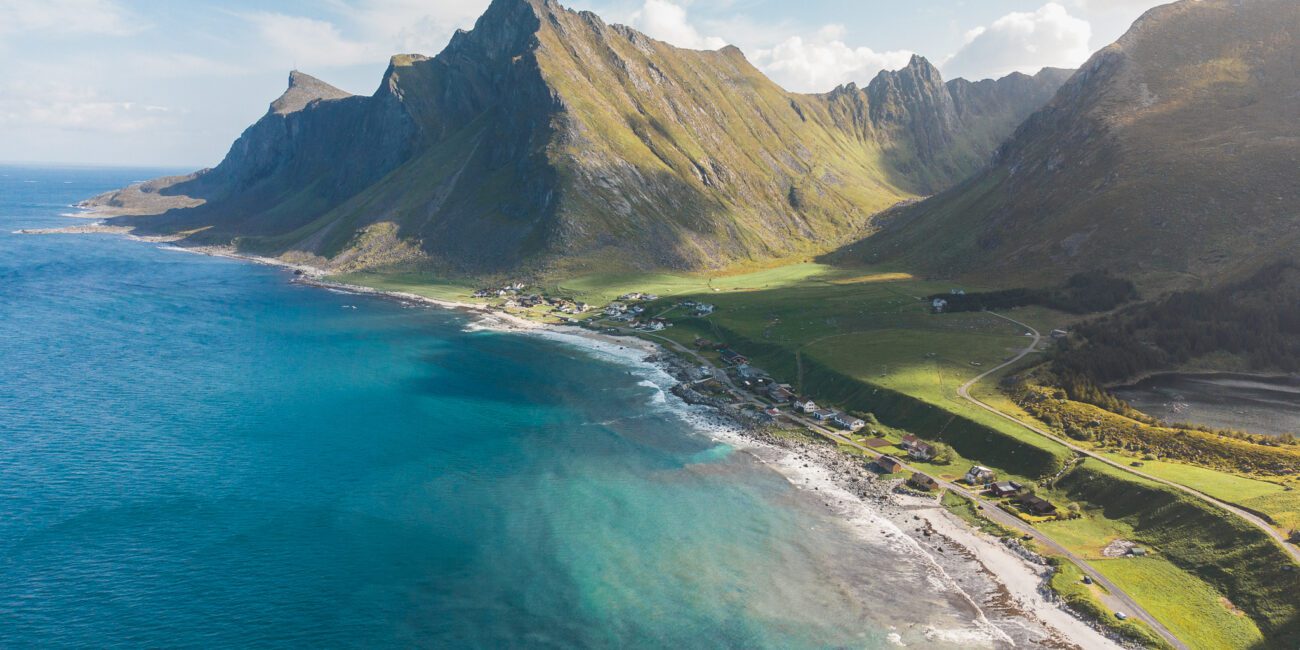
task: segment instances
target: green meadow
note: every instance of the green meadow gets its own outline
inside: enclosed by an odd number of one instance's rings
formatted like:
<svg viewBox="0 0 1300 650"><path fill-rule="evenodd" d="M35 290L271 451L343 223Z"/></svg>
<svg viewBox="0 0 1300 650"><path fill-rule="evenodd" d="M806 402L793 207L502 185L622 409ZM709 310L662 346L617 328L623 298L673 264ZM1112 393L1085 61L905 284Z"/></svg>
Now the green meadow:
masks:
<svg viewBox="0 0 1300 650"><path fill-rule="evenodd" d="M895 444L906 431L951 445L957 458L949 465L918 464L919 469L953 480L973 463L984 464L1030 485L1055 476L1075 458L1074 452L1056 442L958 398L958 387L1010 358L1032 341L1023 327L988 313L933 314L926 297L959 288L948 283L920 280L892 270L843 269L812 262L727 275L591 274L539 283L546 294L602 305L632 291L661 296L646 312L663 315L675 324L658 335L691 347L698 337L729 344L775 376L825 404L879 418L886 438ZM1101 558L1100 549L1114 539L1131 539L1159 550L1140 564L1103 560L1105 574L1194 647L1268 647L1259 641L1300 632L1300 604L1293 596L1300 584L1296 573L1282 574L1277 568L1290 562L1263 533L1184 494L1094 462L1073 467L1039 492L1061 507L1077 502L1087 515L1079 520L1038 524L1046 534L1087 558ZM1281 516L1294 512L1300 500L1280 485L1175 464L1147 464L1148 471L1228 500ZM349 276L345 281L451 300L465 300L473 289L452 283L429 285L419 277L393 276L378 278ZM980 398L1015 417L1029 418L995 387L1001 377L1040 360L1035 352L1014 368L986 379L974 391ZM1024 308L1010 314L1042 332L1069 325L1075 318L1041 308ZM716 305L714 314L702 319L674 306L684 298ZM1150 644L1150 630L1101 616L1102 622Z"/></svg>

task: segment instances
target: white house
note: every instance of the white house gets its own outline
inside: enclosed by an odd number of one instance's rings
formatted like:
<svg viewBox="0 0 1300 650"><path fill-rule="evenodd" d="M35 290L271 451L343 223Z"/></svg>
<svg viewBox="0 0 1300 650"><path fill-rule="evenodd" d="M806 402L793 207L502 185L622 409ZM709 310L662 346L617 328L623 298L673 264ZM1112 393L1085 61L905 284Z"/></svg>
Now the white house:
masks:
<svg viewBox="0 0 1300 650"><path fill-rule="evenodd" d="M996 478L996 473L989 468L977 465L969 469L963 479L968 485L984 485L993 482Z"/></svg>
<svg viewBox="0 0 1300 650"><path fill-rule="evenodd" d="M857 431L865 427L865 421L846 414L841 413L834 416L833 421L840 427L853 431Z"/></svg>
<svg viewBox="0 0 1300 650"><path fill-rule="evenodd" d="M942 312L946 309L948 305L948 301L944 299L940 298L935 298L932 302L932 310L938 313Z"/></svg>

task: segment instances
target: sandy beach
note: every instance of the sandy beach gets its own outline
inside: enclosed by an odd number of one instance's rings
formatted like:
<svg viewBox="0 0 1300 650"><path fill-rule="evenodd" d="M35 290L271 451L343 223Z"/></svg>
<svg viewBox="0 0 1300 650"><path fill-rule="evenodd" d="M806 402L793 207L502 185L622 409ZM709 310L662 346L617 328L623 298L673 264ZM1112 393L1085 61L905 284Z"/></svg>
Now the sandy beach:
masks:
<svg viewBox="0 0 1300 650"><path fill-rule="evenodd" d="M964 601L972 615L973 628L962 630L926 629L924 634L935 641L981 647L1121 648L1120 644L1058 605L1045 584L1051 570L967 525L939 505L935 497L914 496L898 489L898 481L881 481L862 464L829 445L796 437L774 435L772 431L750 425L716 408L688 404L670 391L692 363L652 342L637 338L610 335L572 326L547 325L509 314L483 303L459 303L400 292L389 292L331 281L322 269L275 259L240 254L229 248L168 246L171 250L250 261L297 272L293 281L317 287L466 312L475 316L470 327L537 336L580 347L595 355L630 364L649 374L671 407L694 424L701 433L756 458L816 500L865 540L904 549L926 567L929 585L917 587L941 589L952 599ZM168 241L131 236L128 228L95 224L27 232L23 234L115 234L160 244Z"/></svg>

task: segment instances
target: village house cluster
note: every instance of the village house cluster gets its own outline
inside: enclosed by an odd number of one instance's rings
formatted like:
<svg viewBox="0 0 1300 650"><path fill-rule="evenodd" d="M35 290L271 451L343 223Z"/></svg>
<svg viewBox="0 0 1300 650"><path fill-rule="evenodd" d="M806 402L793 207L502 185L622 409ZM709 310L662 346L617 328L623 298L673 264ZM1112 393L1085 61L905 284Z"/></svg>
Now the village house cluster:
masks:
<svg viewBox="0 0 1300 650"><path fill-rule="evenodd" d="M620 323L625 323L627 327L648 332L656 332L672 326L671 322L663 318L646 316L646 306L638 304L633 304L632 301L650 301L659 299L655 294L631 293L620 297L619 301L611 302L604 310L605 317L610 321Z"/></svg>
<svg viewBox="0 0 1300 650"><path fill-rule="evenodd" d="M506 298L502 306L506 309L531 309L541 307L548 307L556 313L571 315L578 315L586 313L593 308L586 303L564 298L552 298L536 293L525 293L529 286L521 282L516 282L499 287L478 289L472 295L476 298Z"/></svg>
<svg viewBox="0 0 1300 650"><path fill-rule="evenodd" d="M760 421L771 422L781 415L780 405L789 405L795 412L804 414L821 423L852 432L864 429L867 422L850 414L819 406L813 399L796 394L790 385L777 383L764 371L751 365L749 358L724 344L716 344L708 339L696 338L696 348L715 350L727 366L726 372L752 392L765 395L775 405L762 410L759 416ZM1021 517L1062 518L1056 505L1015 481L998 481L996 471L981 465L974 465L960 479L967 484L980 489L988 496L1007 500L1002 507L1014 513L1013 506L1019 511ZM905 434L897 445L914 461L925 462L934 460L940 453L936 446L912 434ZM883 454L873 461L874 469L883 474L898 474L905 470L904 462L893 455ZM913 472L906 485L914 489L929 492L941 488L937 479L920 472ZM884 450L895 445L884 438L869 438L862 443L872 449ZM701 381L712 374L705 365L698 371Z"/></svg>
<svg viewBox="0 0 1300 650"><path fill-rule="evenodd" d="M1038 517L1058 517L1058 507L1046 499L1038 496L1025 486L1015 481L997 481L996 473L992 469L977 465L970 468L962 480L970 485L983 488L985 495L1001 499L1008 499L1026 514Z"/></svg>
<svg viewBox="0 0 1300 650"><path fill-rule="evenodd" d="M528 287L524 282L516 282L493 288L485 288L477 290L471 295L476 298L488 298L493 297L504 298L510 296L518 296Z"/></svg>

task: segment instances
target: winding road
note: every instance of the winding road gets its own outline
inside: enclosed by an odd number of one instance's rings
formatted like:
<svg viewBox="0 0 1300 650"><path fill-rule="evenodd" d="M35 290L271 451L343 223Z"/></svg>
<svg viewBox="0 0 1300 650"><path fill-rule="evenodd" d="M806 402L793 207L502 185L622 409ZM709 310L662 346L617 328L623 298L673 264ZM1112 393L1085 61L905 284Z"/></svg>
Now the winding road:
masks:
<svg viewBox="0 0 1300 650"><path fill-rule="evenodd" d="M1043 337L1035 328L1004 315L988 312L992 315L1022 327L1033 336L1033 343L1007 361L981 374L962 385L957 392L960 397L983 409L1065 446L1075 452L1129 473L1179 490L1208 503L1228 511L1263 531L1273 539L1296 563L1300 565L1300 548L1289 543L1284 535L1263 519L1245 510L1184 485L1150 475L1100 455L1069 440L1004 412L972 396L969 391L977 383L993 374L1018 362L1036 350Z"/></svg>

